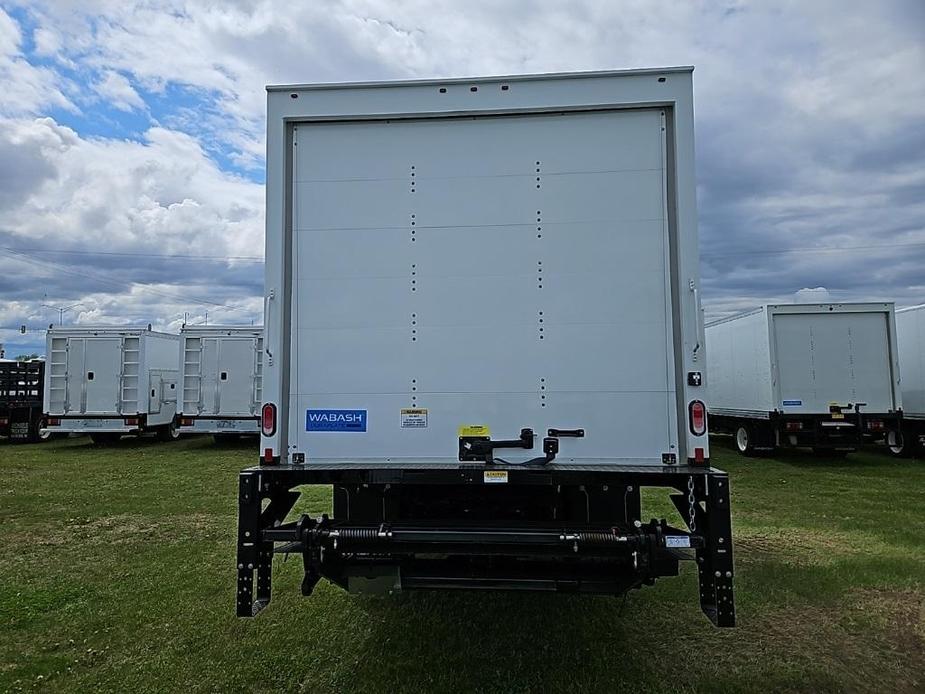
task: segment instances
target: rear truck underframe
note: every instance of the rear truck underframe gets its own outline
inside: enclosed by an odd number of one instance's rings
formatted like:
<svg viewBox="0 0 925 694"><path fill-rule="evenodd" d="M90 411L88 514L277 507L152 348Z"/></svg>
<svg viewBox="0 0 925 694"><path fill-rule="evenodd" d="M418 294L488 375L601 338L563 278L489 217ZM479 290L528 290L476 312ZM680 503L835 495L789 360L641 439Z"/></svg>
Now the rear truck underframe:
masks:
<svg viewBox="0 0 925 694"><path fill-rule="evenodd" d="M303 595L310 595L321 577L352 591L390 592L394 590L447 588L533 590L621 595L661 577L678 575L680 561L693 560L698 565L701 609L717 627L734 627L733 564L728 475L719 469L692 466L662 467L562 464L539 465L390 463L360 468L357 464L266 465L243 470L239 478L237 616L252 617L270 603L273 553L302 553L304 565ZM640 487L666 487L687 528L681 529L656 520L641 523ZM300 496L301 485L334 485L334 515L285 520Z"/></svg>
<svg viewBox="0 0 925 694"><path fill-rule="evenodd" d="M891 432L899 432L902 427L902 411L884 413L854 412L832 406L833 411L828 414L789 414L776 411L770 412L763 418L712 414L710 420L712 432L721 432L735 435L740 427L746 427L753 438L756 448L771 449L778 447L797 447L846 450L855 450L864 442L889 438Z"/></svg>

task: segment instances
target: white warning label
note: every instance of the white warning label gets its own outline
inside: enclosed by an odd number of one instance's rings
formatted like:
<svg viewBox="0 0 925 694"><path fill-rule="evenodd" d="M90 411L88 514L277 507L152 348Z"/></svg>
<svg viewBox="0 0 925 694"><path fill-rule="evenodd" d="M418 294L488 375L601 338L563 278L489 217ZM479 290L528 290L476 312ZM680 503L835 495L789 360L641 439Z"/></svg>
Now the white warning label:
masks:
<svg viewBox="0 0 925 694"><path fill-rule="evenodd" d="M428 410L425 408L403 408L401 411L401 428L406 428L419 429L427 427L427 420Z"/></svg>

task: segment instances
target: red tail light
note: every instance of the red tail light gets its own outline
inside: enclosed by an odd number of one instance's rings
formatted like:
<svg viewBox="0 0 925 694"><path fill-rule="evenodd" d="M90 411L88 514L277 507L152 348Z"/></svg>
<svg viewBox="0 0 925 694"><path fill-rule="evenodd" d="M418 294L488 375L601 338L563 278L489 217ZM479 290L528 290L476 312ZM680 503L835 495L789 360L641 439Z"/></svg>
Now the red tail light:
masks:
<svg viewBox="0 0 925 694"><path fill-rule="evenodd" d="M884 422L879 420L872 420L867 422L868 429L875 430L880 430L884 429Z"/></svg>
<svg viewBox="0 0 925 694"><path fill-rule="evenodd" d="M193 426L194 423L192 418L182 418L180 421L181 426Z"/></svg>
<svg viewBox="0 0 925 694"><path fill-rule="evenodd" d="M265 448L264 454L263 458L265 463L269 464L273 464L273 457L274 459L272 448L267 447L269 448Z"/></svg>
<svg viewBox="0 0 925 694"><path fill-rule="evenodd" d="M0 425L4 426L8 424L9 422L10 421L6 418L0 418Z"/></svg>
<svg viewBox="0 0 925 694"><path fill-rule="evenodd" d="M803 428L803 423L798 421L792 421L786 423L785 428L787 432L801 431Z"/></svg>
<svg viewBox="0 0 925 694"><path fill-rule="evenodd" d="M695 453L694 460L696 464L705 464L705 453L704 448L700 447L695 447Z"/></svg>
<svg viewBox="0 0 925 694"><path fill-rule="evenodd" d="M275 405L271 403L267 403L263 405L261 419L262 434L265 436L270 436L275 435L277 423L277 410Z"/></svg>
<svg viewBox="0 0 925 694"><path fill-rule="evenodd" d="M59 426L60 424L60 419L58 418L49 418L46 423L47 426Z"/></svg>
<svg viewBox="0 0 925 694"><path fill-rule="evenodd" d="M137 426L139 422L138 418L132 417L128 418L125 418L124 422L126 426Z"/></svg>
<svg viewBox="0 0 925 694"><path fill-rule="evenodd" d="M693 400L689 406L689 422L691 434L698 436L702 435L706 433L706 408L703 402L698 400Z"/></svg>

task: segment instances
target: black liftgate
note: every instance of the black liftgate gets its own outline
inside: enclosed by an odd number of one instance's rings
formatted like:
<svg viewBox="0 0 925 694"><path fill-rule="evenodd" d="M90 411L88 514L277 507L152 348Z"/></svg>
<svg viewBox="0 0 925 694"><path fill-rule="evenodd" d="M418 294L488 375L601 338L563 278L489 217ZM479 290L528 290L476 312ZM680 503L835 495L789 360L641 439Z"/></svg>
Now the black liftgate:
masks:
<svg viewBox="0 0 925 694"><path fill-rule="evenodd" d="M270 465L250 468L239 473L239 497L237 615L254 616L270 602L273 553L302 554L304 564L303 595L310 595L322 576L348 590L384 591L419 589L499 589L618 594L653 583L657 577L678 575L680 561L691 560L698 568L701 609L716 626L734 627L733 566L728 475L714 468L555 464L542 466L466 464L386 464L362 468L355 464ZM663 520L644 523L640 517L640 487L668 488L686 527L674 528ZM286 521L303 485L334 485L334 515Z"/></svg>

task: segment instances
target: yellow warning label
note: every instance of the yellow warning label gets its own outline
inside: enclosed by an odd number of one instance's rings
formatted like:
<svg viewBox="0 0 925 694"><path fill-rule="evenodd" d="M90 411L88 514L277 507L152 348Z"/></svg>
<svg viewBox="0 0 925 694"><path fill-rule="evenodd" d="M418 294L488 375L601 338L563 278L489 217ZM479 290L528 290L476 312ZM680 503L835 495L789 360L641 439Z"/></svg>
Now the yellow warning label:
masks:
<svg viewBox="0 0 925 694"><path fill-rule="evenodd" d="M463 437L490 437L490 432L489 427L485 425L461 425L458 429L458 436Z"/></svg>
<svg viewBox="0 0 925 694"><path fill-rule="evenodd" d="M490 471L486 470L483 474L483 482L487 484L492 483L508 483L508 471Z"/></svg>

